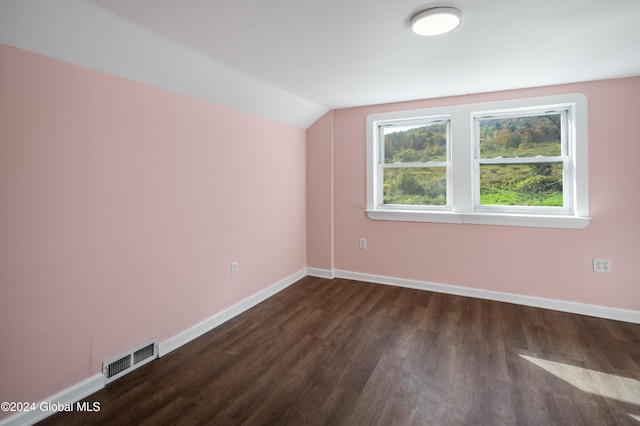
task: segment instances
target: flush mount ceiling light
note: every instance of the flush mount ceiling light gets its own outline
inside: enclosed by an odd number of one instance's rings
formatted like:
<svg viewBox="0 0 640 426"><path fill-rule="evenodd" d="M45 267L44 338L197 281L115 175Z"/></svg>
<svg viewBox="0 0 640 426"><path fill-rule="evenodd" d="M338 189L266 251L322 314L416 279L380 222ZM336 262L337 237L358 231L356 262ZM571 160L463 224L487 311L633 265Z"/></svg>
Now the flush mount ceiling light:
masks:
<svg viewBox="0 0 640 426"><path fill-rule="evenodd" d="M461 20L462 12L456 8L450 7L435 7L423 11L414 16L411 20L411 28L416 34L426 36L433 36L443 34L453 30L458 26Z"/></svg>

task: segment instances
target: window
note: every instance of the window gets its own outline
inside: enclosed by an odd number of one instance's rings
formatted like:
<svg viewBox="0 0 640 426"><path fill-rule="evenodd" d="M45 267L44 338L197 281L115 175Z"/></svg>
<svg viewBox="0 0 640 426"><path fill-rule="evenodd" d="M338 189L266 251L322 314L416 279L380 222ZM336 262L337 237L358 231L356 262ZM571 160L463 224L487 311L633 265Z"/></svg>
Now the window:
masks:
<svg viewBox="0 0 640 426"><path fill-rule="evenodd" d="M509 111L483 116L474 115L474 178L475 209L479 211L545 212L551 214L571 214L570 196L572 184L571 162L568 153L568 106L558 110L534 109L516 113Z"/></svg>
<svg viewBox="0 0 640 426"><path fill-rule="evenodd" d="M382 192L379 196L385 206L402 206L402 208L410 208L428 206L433 209L450 207L450 191L449 187L450 175L449 120L445 118L433 118L408 121L395 121L382 124L378 127L380 143L380 158L378 176L378 190Z"/></svg>
<svg viewBox="0 0 640 426"><path fill-rule="evenodd" d="M388 220L577 228L588 226L586 99L580 94L565 95L377 114L367 117L367 213L371 219Z"/></svg>

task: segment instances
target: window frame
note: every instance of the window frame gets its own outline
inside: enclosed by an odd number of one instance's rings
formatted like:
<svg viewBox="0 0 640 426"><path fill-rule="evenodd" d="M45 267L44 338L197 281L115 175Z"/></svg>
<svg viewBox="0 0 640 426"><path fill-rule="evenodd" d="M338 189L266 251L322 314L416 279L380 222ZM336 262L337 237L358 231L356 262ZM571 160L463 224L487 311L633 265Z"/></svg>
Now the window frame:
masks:
<svg viewBox="0 0 640 426"><path fill-rule="evenodd" d="M574 184L573 167L571 144L575 144L572 129L571 107L564 105L549 111L548 106L517 109L508 109L497 111L483 111L479 113L472 113L471 117L473 121L473 148L474 152L473 189L473 212L488 212L526 214L573 215L572 193ZM542 163L562 163L563 175L563 207L503 205L483 205L480 201L480 165L537 164ZM555 156L518 157L480 158L480 120L487 119L537 117L545 115L552 115L552 113L561 115L561 155Z"/></svg>
<svg viewBox="0 0 640 426"><path fill-rule="evenodd" d="M578 93L458 105L403 111L396 111L370 114L366 119L367 159L367 200L366 215L374 220L480 224L580 229L588 226L590 219L588 209L588 151L587 128L587 98ZM516 114L533 115L531 113L566 110L566 120L562 142L563 182L563 208L536 206L492 206L479 204L479 147L476 127L482 118L492 115L512 116ZM440 206L424 206L386 205L382 203L382 174L379 167L381 159L380 149L384 149L384 140L380 126L395 122L409 122L445 118L450 120L447 145L449 162L447 176L447 209Z"/></svg>
<svg viewBox="0 0 640 426"><path fill-rule="evenodd" d="M378 122L377 128L379 140L377 158L377 190L375 202L379 207L392 210L425 210L425 208L431 211L451 211L451 193L452 189L451 180L451 123L450 116L434 116L413 118L408 120L386 120ZM444 162L425 162L387 163L385 157L385 146L384 129L391 127L405 127L414 126L427 125L446 122L446 158ZM444 206L440 205L431 205L425 206L401 204L384 204L384 169L434 168L441 168L445 168L446 185L445 196L446 201Z"/></svg>

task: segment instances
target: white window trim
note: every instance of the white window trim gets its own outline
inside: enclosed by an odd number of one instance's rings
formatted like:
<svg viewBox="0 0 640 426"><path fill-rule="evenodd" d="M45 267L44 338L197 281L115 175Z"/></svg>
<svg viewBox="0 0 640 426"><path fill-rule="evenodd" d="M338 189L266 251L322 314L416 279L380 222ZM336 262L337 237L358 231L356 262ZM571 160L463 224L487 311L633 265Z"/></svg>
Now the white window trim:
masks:
<svg viewBox="0 0 640 426"><path fill-rule="evenodd" d="M366 129L367 147L367 216L374 220L500 225L579 229L588 226L590 220L588 208L588 146L587 123L587 99L581 93L540 97L440 107L406 111L397 111L372 114L367 117ZM572 135L574 143L569 144L571 163L569 169L572 174L572 187L567 190L573 208L570 213L550 214L541 209L539 213L513 211L508 213L502 209L476 209L474 190L474 148L474 117L497 111L537 108L570 108L569 131ZM379 187L379 126L389 121L422 119L432 117L451 117L451 173L449 209L403 209L396 206L385 206L380 202Z"/></svg>
<svg viewBox="0 0 640 426"><path fill-rule="evenodd" d="M423 124L441 122L446 122L448 135L446 143L446 150L447 154L444 162L412 163L402 163L401 165L387 164L378 160L384 157L384 144L378 144L378 149L376 164L376 176L377 180L376 185L377 191L375 195L377 205L383 198L383 176L385 168L441 167L445 168L446 178L447 176L446 195L447 202L445 206L432 205L428 206L430 211L451 211L451 195L452 191L451 174L451 159L450 116L446 115L444 116L417 117L410 120L394 120L394 125L398 125L398 123L409 125ZM423 206L402 206L386 205L385 208L391 210L407 209L414 210L424 210ZM383 139L384 130L384 125L376 126L379 139Z"/></svg>

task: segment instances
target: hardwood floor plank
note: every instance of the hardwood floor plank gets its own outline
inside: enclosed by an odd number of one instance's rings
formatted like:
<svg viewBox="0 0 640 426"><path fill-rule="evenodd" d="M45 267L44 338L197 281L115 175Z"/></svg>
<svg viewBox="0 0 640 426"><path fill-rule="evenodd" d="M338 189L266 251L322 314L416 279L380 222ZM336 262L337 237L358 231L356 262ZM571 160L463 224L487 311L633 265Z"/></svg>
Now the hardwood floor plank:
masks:
<svg viewBox="0 0 640 426"><path fill-rule="evenodd" d="M40 423L44 425L107 425L116 424L191 425L499 425L637 425L640 412L640 325L626 323L497 302L348 280L307 277L260 304L177 350L120 378L84 401L100 402L101 412L58 413Z"/></svg>

